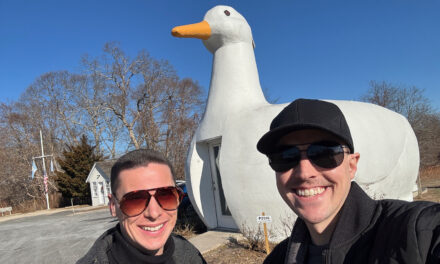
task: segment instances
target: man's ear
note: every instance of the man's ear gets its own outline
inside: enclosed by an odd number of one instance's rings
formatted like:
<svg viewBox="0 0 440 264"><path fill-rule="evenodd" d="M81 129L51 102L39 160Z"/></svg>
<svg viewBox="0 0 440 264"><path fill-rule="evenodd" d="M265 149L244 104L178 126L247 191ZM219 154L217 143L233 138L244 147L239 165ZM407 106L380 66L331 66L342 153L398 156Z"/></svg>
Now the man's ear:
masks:
<svg viewBox="0 0 440 264"><path fill-rule="evenodd" d="M114 217L118 216L116 214L116 207L115 200L112 195L113 194L108 194L109 204L109 206L110 214Z"/></svg>
<svg viewBox="0 0 440 264"><path fill-rule="evenodd" d="M354 179L357 169L357 165L360 158L360 154L358 153L354 153L349 155L349 168L350 178L351 180Z"/></svg>

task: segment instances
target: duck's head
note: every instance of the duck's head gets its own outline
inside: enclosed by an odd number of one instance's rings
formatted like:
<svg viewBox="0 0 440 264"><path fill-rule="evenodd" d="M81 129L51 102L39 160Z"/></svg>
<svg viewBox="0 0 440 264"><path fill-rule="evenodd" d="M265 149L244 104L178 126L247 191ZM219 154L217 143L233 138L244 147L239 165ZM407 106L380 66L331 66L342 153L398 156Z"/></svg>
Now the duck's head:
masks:
<svg viewBox="0 0 440 264"><path fill-rule="evenodd" d="M179 26L172 29L172 35L176 37L191 38L197 38L201 39L208 50L213 53L219 48L226 45L242 42L247 43L255 47L252 36L251 28L244 17L233 8L229 6L216 6L208 11L205 15L204 20L201 22L194 24Z"/></svg>

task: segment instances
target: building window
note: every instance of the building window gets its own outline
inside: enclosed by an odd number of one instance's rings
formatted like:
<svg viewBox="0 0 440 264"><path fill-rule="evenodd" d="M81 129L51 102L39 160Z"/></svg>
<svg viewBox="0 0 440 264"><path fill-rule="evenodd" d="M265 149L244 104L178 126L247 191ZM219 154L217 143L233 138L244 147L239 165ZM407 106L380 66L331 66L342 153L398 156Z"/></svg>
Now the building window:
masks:
<svg viewBox="0 0 440 264"><path fill-rule="evenodd" d="M108 182L106 182L107 194L111 194L111 187L110 182L106 181Z"/></svg>
<svg viewBox="0 0 440 264"><path fill-rule="evenodd" d="M98 186L97 188L97 182L92 182L93 197L94 195L95 197L98 196L97 191Z"/></svg>

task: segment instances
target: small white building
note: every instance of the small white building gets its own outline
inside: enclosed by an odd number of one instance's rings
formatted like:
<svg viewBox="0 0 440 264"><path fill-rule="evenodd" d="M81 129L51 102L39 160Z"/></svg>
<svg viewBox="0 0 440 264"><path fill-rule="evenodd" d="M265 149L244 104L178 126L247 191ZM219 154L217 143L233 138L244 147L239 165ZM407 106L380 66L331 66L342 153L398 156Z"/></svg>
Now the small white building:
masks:
<svg viewBox="0 0 440 264"><path fill-rule="evenodd" d="M110 182L110 177L111 169L113 165L116 161L116 159L111 159L113 160L108 160L95 163L92 168L86 180L86 182L90 183L90 190L91 194L92 206L107 205L109 201L107 195L111 193Z"/></svg>

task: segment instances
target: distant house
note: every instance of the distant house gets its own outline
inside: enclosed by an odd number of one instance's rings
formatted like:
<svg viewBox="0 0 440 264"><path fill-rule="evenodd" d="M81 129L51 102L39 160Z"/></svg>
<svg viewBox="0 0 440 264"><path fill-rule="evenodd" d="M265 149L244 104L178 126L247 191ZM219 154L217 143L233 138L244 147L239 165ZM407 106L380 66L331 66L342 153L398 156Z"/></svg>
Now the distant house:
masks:
<svg viewBox="0 0 440 264"><path fill-rule="evenodd" d="M86 180L86 182L90 183L90 189L92 202L92 206L107 205L109 201L108 198L108 194L111 193L110 184L110 175L111 169L113 165L116 161L116 159L111 159L113 160L108 160L95 163L92 168Z"/></svg>

